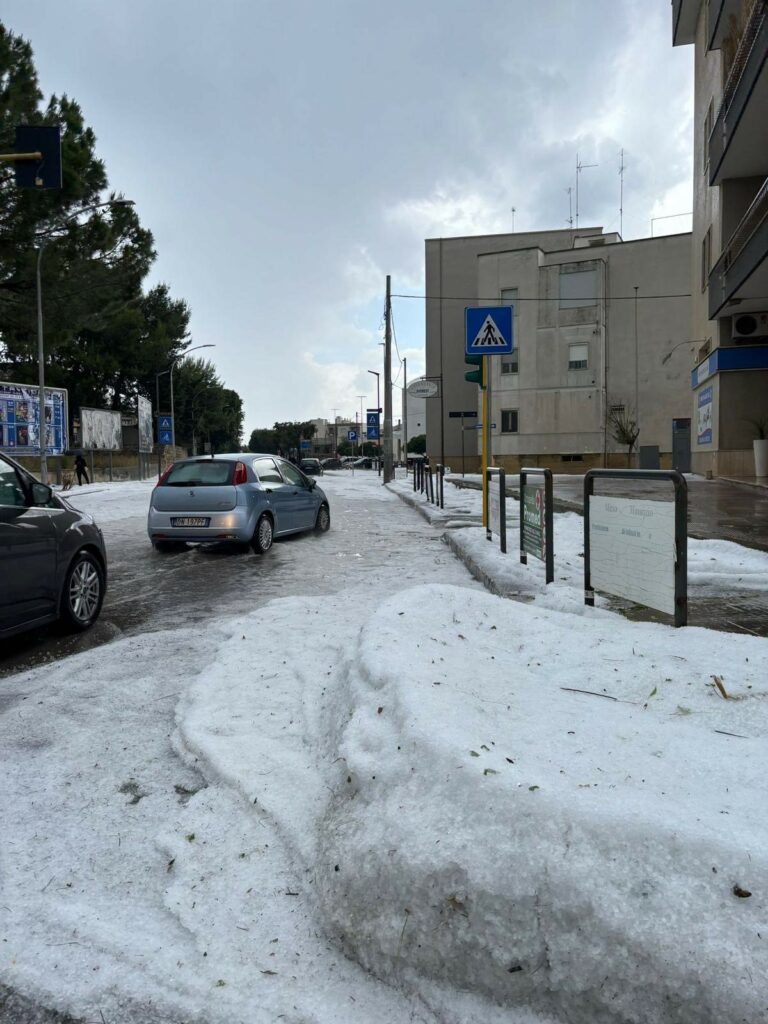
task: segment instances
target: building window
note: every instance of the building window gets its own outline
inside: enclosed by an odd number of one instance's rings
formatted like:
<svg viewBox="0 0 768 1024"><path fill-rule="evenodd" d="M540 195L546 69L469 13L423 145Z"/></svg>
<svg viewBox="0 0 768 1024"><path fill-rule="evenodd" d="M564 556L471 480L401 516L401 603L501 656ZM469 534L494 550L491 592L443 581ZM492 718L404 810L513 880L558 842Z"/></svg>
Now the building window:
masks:
<svg viewBox="0 0 768 1024"><path fill-rule="evenodd" d="M501 410L501 433L518 433L518 409Z"/></svg>
<svg viewBox="0 0 768 1024"><path fill-rule="evenodd" d="M702 241L701 260L701 290L704 291L708 288L708 280L711 267L711 225Z"/></svg>
<svg viewBox="0 0 768 1024"><path fill-rule="evenodd" d="M580 370L588 368L588 351L589 349L587 344L571 344L569 347L569 355L568 370Z"/></svg>
<svg viewBox="0 0 768 1024"><path fill-rule="evenodd" d="M501 357L501 374L517 374L519 371L518 351L516 350Z"/></svg>
<svg viewBox="0 0 768 1024"><path fill-rule="evenodd" d="M561 271L559 276L560 288L560 300L559 304L561 309L592 306L597 304L597 278L596 269L591 269L566 272Z"/></svg>

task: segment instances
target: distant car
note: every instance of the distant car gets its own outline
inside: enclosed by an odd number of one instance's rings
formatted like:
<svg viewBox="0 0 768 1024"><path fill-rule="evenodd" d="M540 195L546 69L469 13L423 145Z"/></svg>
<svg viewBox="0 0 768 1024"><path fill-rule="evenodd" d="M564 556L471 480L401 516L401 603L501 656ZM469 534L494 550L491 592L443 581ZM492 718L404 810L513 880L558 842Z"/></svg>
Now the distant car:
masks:
<svg viewBox="0 0 768 1024"><path fill-rule="evenodd" d="M59 619L73 631L83 631L98 619L106 591L107 562L103 536L91 517L75 508L37 480L12 459L0 455L0 613L0 637L6 637Z"/></svg>
<svg viewBox="0 0 768 1024"><path fill-rule="evenodd" d="M342 469L344 464L340 458L334 457L329 457L321 460L321 464L324 471L329 470L335 470Z"/></svg>
<svg viewBox="0 0 768 1024"><path fill-rule="evenodd" d="M249 544L259 555L269 550L275 538L307 530L326 531L330 528L330 511L327 497L315 481L286 460L269 454L236 453L204 457L195 457L176 462L166 469L152 492L148 517L148 536L157 551L177 550L190 542Z"/></svg>
<svg viewBox="0 0 768 1024"><path fill-rule="evenodd" d="M309 475L323 475L323 467L319 459L315 458L306 458L301 460L299 467L303 472Z"/></svg>

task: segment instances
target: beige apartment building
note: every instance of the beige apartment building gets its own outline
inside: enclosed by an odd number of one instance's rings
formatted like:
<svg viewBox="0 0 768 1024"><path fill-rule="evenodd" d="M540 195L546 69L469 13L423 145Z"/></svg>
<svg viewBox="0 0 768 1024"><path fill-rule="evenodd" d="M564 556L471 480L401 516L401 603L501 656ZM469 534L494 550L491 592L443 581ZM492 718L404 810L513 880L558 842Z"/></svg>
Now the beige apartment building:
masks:
<svg viewBox="0 0 768 1024"><path fill-rule="evenodd" d="M747 477L755 475L752 442L760 433L760 423L768 433L768 2L764 0L673 0L673 45L694 44L694 151L691 338L697 341L697 357L691 380L694 414L692 469L722 476Z"/></svg>
<svg viewBox="0 0 768 1024"><path fill-rule="evenodd" d="M580 472L596 466L627 466L627 448L616 440L615 420L636 421L639 431L633 464L689 469L691 442L690 233L626 242L595 227L534 233L426 240L427 309L426 314L427 376L442 377L443 395L428 400L427 447L431 457L456 469L476 470L479 466L479 430L451 413L477 410L476 424L482 422L481 391L464 380L464 308L470 306L514 305L514 351L512 356L491 356L492 461L514 472L522 465L547 465L556 472Z"/></svg>

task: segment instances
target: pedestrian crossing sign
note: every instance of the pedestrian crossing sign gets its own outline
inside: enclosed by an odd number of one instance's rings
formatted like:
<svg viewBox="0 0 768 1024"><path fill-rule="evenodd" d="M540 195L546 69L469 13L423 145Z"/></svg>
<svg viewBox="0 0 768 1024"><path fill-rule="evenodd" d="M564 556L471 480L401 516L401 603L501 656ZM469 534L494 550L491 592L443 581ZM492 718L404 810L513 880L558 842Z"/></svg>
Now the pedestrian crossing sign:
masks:
<svg viewBox="0 0 768 1024"><path fill-rule="evenodd" d="M489 355L511 353L513 349L513 305L499 307L465 307L465 355Z"/></svg>

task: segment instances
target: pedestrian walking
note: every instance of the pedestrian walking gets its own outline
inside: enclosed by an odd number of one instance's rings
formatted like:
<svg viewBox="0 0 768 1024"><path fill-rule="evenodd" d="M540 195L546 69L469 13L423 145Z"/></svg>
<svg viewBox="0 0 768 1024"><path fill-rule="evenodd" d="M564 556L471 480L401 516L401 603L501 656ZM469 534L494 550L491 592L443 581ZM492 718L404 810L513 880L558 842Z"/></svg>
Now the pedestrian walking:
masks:
<svg viewBox="0 0 768 1024"><path fill-rule="evenodd" d="M82 485L84 476L86 485L90 482L89 479L86 461L81 454L78 454L73 462L79 485Z"/></svg>

